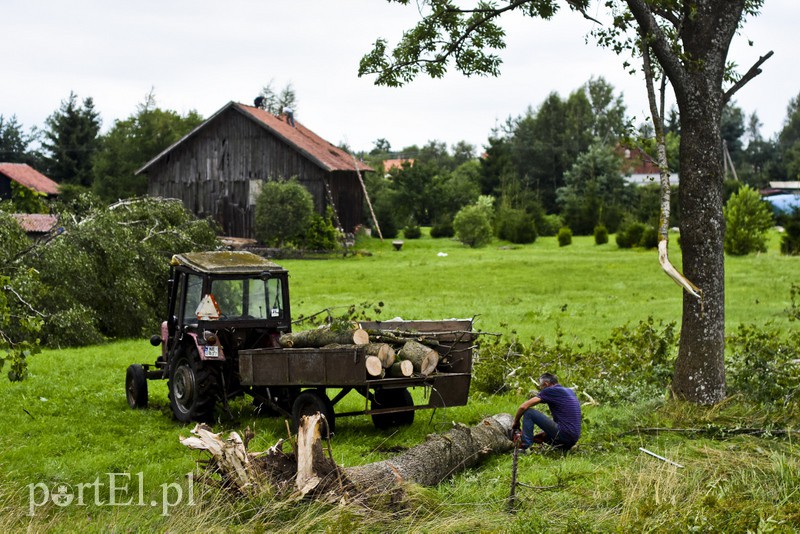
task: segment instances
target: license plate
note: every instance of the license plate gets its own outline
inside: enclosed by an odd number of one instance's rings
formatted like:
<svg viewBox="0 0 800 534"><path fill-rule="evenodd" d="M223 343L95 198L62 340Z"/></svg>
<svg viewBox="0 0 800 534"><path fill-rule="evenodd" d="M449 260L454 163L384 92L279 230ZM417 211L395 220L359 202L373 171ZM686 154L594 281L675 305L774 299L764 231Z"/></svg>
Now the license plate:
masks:
<svg viewBox="0 0 800 534"><path fill-rule="evenodd" d="M204 349L205 357L210 358L218 358L219 356L219 347L217 346L205 346Z"/></svg>

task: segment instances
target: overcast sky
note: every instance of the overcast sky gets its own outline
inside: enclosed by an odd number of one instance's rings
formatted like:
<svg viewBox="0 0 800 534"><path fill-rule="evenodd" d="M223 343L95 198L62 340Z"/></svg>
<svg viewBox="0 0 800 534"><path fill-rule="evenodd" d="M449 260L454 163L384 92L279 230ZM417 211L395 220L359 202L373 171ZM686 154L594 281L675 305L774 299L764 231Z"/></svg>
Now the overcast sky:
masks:
<svg viewBox="0 0 800 534"><path fill-rule="evenodd" d="M291 82L298 97L296 118L334 144L345 143L357 150L370 150L378 138L387 138L393 149L437 139L451 145L463 139L481 148L493 127L538 105L553 90L565 96L593 76L606 78L624 96L628 111L639 123L648 116L643 81L624 72L619 59L612 52L584 42L592 23L565 9L550 22L518 17L506 20L507 48L501 54L504 62L500 78L464 77L452 71L440 81L421 78L402 88L375 87L371 77L357 78L358 62L378 36L393 42L419 18L415 6L394 5L382 0L229 0L225 2L200 0L118 2L106 0L0 0L0 44L3 72L0 88L0 115L15 115L26 129L43 124L72 90L81 98L92 97L102 117L104 130L135 112L136 107L153 88L159 107L184 113L192 109L207 117L231 100L248 104L271 79L277 89ZM743 71L770 49L776 53L763 67L764 72L736 95L735 101L748 114L756 111L763 124L762 133L768 138L781 128L789 100L800 92L800 63L797 59L799 0L766 0L761 16L748 22L728 57Z"/></svg>

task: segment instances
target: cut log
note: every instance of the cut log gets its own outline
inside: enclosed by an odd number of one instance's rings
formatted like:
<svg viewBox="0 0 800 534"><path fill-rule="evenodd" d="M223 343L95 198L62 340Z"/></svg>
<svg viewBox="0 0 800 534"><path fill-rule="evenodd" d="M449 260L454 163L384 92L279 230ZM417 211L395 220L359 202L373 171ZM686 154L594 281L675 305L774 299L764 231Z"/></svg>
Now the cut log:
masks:
<svg viewBox="0 0 800 534"><path fill-rule="evenodd" d="M365 360L365 364L368 375L372 377L379 377L383 372L383 367L379 357L375 356L367 356Z"/></svg>
<svg viewBox="0 0 800 534"><path fill-rule="evenodd" d="M400 361L396 361L387 371L387 376L394 378L398 378L409 377L413 374L413 365L410 361L406 360L402 360Z"/></svg>
<svg viewBox="0 0 800 534"><path fill-rule="evenodd" d="M370 343L366 345L366 354L377 356L380 360L383 367L387 369L391 367L395 360L396 354L394 348L387 343Z"/></svg>
<svg viewBox="0 0 800 534"><path fill-rule="evenodd" d="M356 324L350 329L339 330L331 329L330 325L324 325L312 330L283 334L278 341L282 348L316 348L331 344L350 345L365 345L369 343L369 334Z"/></svg>
<svg viewBox="0 0 800 534"><path fill-rule="evenodd" d="M436 351L416 341L408 341L403 345L402 349L398 352L397 357L402 360L410 361L413 365L414 371L424 375L428 375L434 372L439 361L439 356Z"/></svg>

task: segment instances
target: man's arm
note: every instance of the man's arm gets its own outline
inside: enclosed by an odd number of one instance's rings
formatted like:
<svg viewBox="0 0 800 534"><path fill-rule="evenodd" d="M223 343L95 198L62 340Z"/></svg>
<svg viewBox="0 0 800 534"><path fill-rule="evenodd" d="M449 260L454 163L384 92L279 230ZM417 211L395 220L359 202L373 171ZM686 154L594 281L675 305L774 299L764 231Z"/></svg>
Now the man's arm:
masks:
<svg viewBox="0 0 800 534"><path fill-rule="evenodd" d="M514 423L511 429L518 430L520 427L520 421L522 417L526 410L542 401L538 396L535 396L530 399L522 403L519 407L515 415Z"/></svg>

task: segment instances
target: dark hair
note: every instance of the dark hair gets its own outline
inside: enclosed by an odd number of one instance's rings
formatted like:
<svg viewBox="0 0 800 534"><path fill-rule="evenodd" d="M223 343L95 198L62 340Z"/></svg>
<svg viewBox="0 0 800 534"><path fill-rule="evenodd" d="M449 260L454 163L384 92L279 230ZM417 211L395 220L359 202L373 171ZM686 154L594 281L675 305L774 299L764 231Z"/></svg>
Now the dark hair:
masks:
<svg viewBox="0 0 800 534"><path fill-rule="evenodd" d="M557 376L553 374L549 373L544 373L540 376L539 381L540 383L544 381L552 385L560 383L559 382Z"/></svg>

